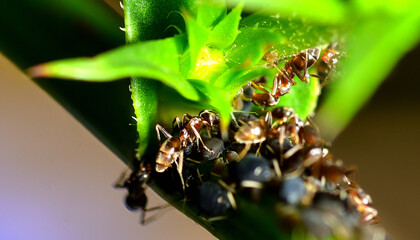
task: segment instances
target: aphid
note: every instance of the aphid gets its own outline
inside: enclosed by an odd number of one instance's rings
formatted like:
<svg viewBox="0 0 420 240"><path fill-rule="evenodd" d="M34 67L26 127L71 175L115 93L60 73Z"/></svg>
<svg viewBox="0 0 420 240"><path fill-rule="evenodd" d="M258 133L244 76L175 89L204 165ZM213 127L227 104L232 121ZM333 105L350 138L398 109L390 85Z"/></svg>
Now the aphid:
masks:
<svg viewBox="0 0 420 240"><path fill-rule="evenodd" d="M253 154L247 154L241 161L236 164L235 170L235 174L237 179L239 183L242 187L257 188L262 188L262 183L268 181L272 176L270 166L268 160L260 156Z"/></svg>
<svg viewBox="0 0 420 240"><path fill-rule="evenodd" d="M203 160L206 161L213 160L219 157L220 155L224 150L224 143L222 139L218 138L209 138L203 140L204 143L206 147L212 151L213 152L210 152L204 149L203 145L200 149L200 154Z"/></svg>
<svg viewBox="0 0 420 240"><path fill-rule="evenodd" d="M265 156L266 156L271 159L272 158L279 158L283 156L283 154L289 150L294 147L294 146L291 141L287 138L282 138L282 139L277 138L273 138L266 141L265 149L266 147ZM281 148L281 146L280 143L280 139L283 143Z"/></svg>
<svg viewBox="0 0 420 240"><path fill-rule="evenodd" d="M318 192L314 197L312 206L309 208L302 211L302 220L304 224L310 232L321 239L324 239L332 235L339 239L361 239L358 236L359 232L357 231L358 223L357 216L351 214L347 211L345 202L340 199L340 197L327 192Z"/></svg>
<svg viewBox="0 0 420 240"><path fill-rule="evenodd" d="M297 116L296 115L293 109L288 107L280 107L273 109L271 112L273 118L280 124L286 122L293 117Z"/></svg>
<svg viewBox="0 0 420 240"><path fill-rule="evenodd" d="M218 184L210 182L204 182L199 188L199 203L200 207L207 215L212 216L218 216L222 215L233 206L229 200L227 191Z"/></svg>
<svg viewBox="0 0 420 240"><path fill-rule="evenodd" d="M135 211L139 209L143 212L141 214L140 223L143 225L152 219L147 220L145 214L147 211L151 211L159 209L164 206L146 209L148 199L145 192L146 188L144 186L149 177L150 169L149 170L145 167L141 166L138 170L132 172L128 178L126 172L123 173L118 181L115 185L116 188L125 188L128 190L128 194L125 199L125 203L127 208L131 211Z"/></svg>
<svg viewBox="0 0 420 240"><path fill-rule="evenodd" d="M279 191L279 197L281 201L289 205L296 205L300 203L302 199L306 194L307 192L306 188L305 183L301 177L297 176L293 176L291 177L285 177L283 181L281 183Z"/></svg>
<svg viewBox="0 0 420 240"><path fill-rule="evenodd" d="M202 139L199 132L205 125L212 129L212 124L217 124L217 118L213 115L211 111L202 111L199 116L195 117L185 114L184 115L181 123L177 117L175 120L180 131L179 137L174 137L166 131L163 127L158 124L156 126L156 130L159 143L161 142L160 132L168 139L161 145L156 158L156 166L155 168L156 172L163 172L175 162L177 165L177 170L179 174L183 189L185 189L184 181L182 176L182 172L184 155L184 150L195 141L198 147L200 142L201 142L205 150L213 154L213 151L207 148Z"/></svg>

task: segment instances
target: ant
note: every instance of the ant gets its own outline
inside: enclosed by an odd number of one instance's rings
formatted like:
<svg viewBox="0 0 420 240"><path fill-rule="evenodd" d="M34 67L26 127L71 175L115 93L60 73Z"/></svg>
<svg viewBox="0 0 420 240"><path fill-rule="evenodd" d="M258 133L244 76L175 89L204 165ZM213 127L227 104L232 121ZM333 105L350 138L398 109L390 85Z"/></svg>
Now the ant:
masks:
<svg viewBox="0 0 420 240"><path fill-rule="evenodd" d="M260 143L260 148L262 143L267 139L267 136L272 125L272 117L271 112L267 112L266 116L255 120L250 121L240 127L236 133L235 132L234 138L237 142L241 144L245 144L245 148L239 153L239 159L242 159L249 150L252 144Z"/></svg>
<svg viewBox="0 0 420 240"><path fill-rule="evenodd" d="M128 210L133 211L140 209L142 212L140 220L140 224L144 225L154 219L152 218L146 219L145 213L148 211L151 211L163 208L166 206L162 206L146 209L147 204L148 200L147 196L145 192L146 189L145 184L149 178L151 171L151 167L149 166L146 167L141 165L138 169L133 171L128 177L127 172L123 172L120 178L114 186L116 188L124 188L128 190L128 193L125 199L125 204Z"/></svg>
<svg viewBox="0 0 420 240"><path fill-rule="evenodd" d="M322 86L325 85L326 81L331 75L343 53L339 50L341 46L338 42L334 42L334 43L329 44L325 50L321 58L322 61L317 61L316 66L318 74L324 79Z"/></svg>
<svg viewBox="0 0 420 240"><path fill-rule="evenodd" d="M316 78L323 79L323 77L312 74L308 74L308 69L316 63L320 55L320 48L311 48L297 54L293 55L291 60L285 62L285 67L281 69L277 67L277 60L276 62L277 55L272 52L267 53L264 57L265 60L271 63L271 65L277 69L279 73L276 74L273 79L272 90L271 92L267 90L262 86L265 82L255 81L250 82L253 88L258 89L264 93L252 93L251 98L250 96L252 102L257 105L271 107L277 105L280 99L280 97L286 94L290 91L292 85L297 84L293 79L295 75L303 82L308 83L311 76ZM249 87L248 83L246 87Z"/></svg>
<svg viewBox="0 0 420 240"><path fill-rule="evenodd" d="M377 209L376 209L371 206L372 202L372 199L369 194L365 193L364 191L359 185L352 181L350 181L349 187L347 191L350 201L354 204L361 215L360 218L363 222L369 222L376 223L379 221L377 217L378 212Z"/></svg>
<svg viewBox="0 0 420 240"><path fill-rule="evenodd" d="M205 109L204 111L200 112L198 116L192 116L188 114L184 114L181 122L178 117L174 119L177 123L180 132L178 137L174 137L165 130L161 125L157 124L156 127L157 136L160 146L160 148L156 158L156 165L155 170L160 173L165 172L167 168L171 167L174 162L177 166L177 170L179 174L183 190L185 190L185 184L182 175L184 151L189 145L195 141L197 141L197 147L199 147L199 142L201 142L205 150L213 154L214 152L205 145L199 133L204 126L211 129L214 125L219 124L219 118L216 113ZM162 145L161 142L160 132L167 138Z"/></svg>

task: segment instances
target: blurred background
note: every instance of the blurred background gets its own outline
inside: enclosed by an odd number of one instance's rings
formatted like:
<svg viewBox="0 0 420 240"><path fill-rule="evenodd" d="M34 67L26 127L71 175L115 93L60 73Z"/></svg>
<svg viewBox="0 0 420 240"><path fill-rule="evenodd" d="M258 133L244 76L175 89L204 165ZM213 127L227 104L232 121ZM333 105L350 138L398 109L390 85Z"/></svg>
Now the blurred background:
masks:
<svg viewBox="0 0 420 240"><path fill-rule="evenodd" d="M0 239L161 239L215 239L209 233L174 209L160 211L157 220L144 227L139 224L140 214L127 211L122 201L127 191L117 190L112 187L126 167L121 161L95 138L57 103L12 64L4 56L0 55L0 235ZM420 116L420 78L417 72L420 54L420 46L405 57L351 123L333 143L333 152L336 158L342 159L347 165L357 166L356 180L372 196L382 224L394 239L416 240L420 234L417 221L420 210L417 199L420 195L420 188L416 186L420 181L420 164L416 146L419 142L420 130L417 123ZM149 207L164 204L152 191L148 191Z"/></svg>

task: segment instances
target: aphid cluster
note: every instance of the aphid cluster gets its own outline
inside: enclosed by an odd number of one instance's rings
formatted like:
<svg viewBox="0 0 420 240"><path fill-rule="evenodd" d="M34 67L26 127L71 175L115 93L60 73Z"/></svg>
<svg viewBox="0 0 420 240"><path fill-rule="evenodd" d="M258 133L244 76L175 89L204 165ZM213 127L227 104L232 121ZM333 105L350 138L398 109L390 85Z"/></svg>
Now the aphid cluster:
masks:
<svg viewBox="0 0 420 240"><path fill-rule="evenodd" d="M147 162L148 168L141 167L128 178L122 179L116 186L127 188L129 193L126 202L129 209L143 209L142 219L144 223L147 199L144 193L144 184L149 178L167 193L179 196L180 200L193 204L199 211L199 215L210 222L219 221L233 217L237 211L248 211L241 208L241 201L245 200L253 204L258 204L268 198L273 200L269 206L278 219L278 225L285 232L297 228L305 228L312 236L322 239L333 236L339 239L371 239L364 235L364 225L377 222L377 210L373 207L371 198L350 176L354 170L344 166L342 162L334 159L327 146L320 136L317 126L309 119L301 120L291 108L281 107L258 113L234 112L228 132L229 139L222 140L219 125L219 118L216 112L206 110L193 117L185 113L181 121L177 118L172 122L176 124L171 133L157 124L156 129L160 146L155 158ZM279 72L274 80L272 91L263 93L277 101L294 83L292 79L295 75L303 81L309 81L308 68L315 65L320 53L320 49L314 48L295 55ZM265 80L259 79L247 85L242 90L256 105L273 106L269 101L262 101L262 96L248 89L262 87ZM332 69L334 64L329 61L336 55L329 55L324 59L325 53L322 60ZM166 140L161 142L161 133L165 136ZM274 65L278 64L267 57ZM324 52L332 52L331 48Z"/></svg>

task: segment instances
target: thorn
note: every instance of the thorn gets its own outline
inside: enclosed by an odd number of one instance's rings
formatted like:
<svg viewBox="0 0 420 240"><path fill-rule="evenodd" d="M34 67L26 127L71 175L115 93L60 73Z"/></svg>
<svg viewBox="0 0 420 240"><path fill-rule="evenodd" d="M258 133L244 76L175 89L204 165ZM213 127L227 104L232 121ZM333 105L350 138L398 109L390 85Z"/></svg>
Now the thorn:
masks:
<svg viewBox="0 0 420 240"><path fill-rule="evenodd" d="M126 29L122 27L119 27L120 30L124 32L126 31Z"/></svg>
<svg viewBox="0 0 420 240"><path fill-rule="evenodd" d="M133 120L134 119L137 123L138 119L134 116L131 116Z"/></svg>
<svg viewBox="0 0 420 240"><path fill-rule="evenodd" d="M124 6L122 2L120 0L119 4L122 10L123 9L124 11Z"/></svg>

